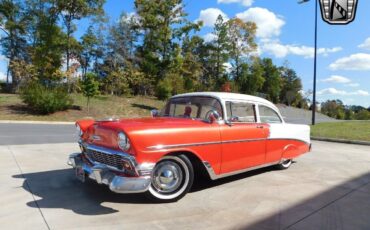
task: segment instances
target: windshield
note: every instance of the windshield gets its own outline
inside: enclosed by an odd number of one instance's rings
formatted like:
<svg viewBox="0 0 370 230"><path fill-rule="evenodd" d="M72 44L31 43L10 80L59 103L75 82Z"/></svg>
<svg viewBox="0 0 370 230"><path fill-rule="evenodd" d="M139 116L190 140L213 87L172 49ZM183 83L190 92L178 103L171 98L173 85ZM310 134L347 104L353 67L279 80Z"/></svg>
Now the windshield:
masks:
<svg viewBox="0 0 370 230"><path fill-rule="evenodd" d="M199 119L206 120L209 112L214 110L218 112L222 118L223 116L221 103L217 99L209 97L197 96L192 96L190 97L184 97L172 98L161 111L160 116L180 117L185 118Z"/></svg>

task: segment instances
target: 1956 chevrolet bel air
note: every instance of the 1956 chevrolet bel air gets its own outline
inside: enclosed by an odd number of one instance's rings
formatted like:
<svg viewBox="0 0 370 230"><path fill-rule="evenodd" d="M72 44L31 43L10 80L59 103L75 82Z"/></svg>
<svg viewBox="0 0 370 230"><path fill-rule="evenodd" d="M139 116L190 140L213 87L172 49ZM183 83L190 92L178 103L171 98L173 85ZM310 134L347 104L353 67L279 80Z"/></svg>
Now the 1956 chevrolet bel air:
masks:
<svg viewBox="0 0 370 230"><path fill-rule="evenodd" d="M286 124L276 106L267 100L257 97L239 94L203 92L177 95L171 98L162 111L152 111L152 117L136 119L111 119L99 121L89 120L80 120L76 122L81 153L71 154L67 163L75 168L76 176L84 182L86 178L94 180L98 183L108 185L111 191L118 193L145 193L150 197L158 200L175 201L184 196L190 189L196 176L201 172L205 172L213 180L258 168L274 165L280 169L286 169L292 164L291 160L311 150L310 137L310 127L306 125Z"/></svg>

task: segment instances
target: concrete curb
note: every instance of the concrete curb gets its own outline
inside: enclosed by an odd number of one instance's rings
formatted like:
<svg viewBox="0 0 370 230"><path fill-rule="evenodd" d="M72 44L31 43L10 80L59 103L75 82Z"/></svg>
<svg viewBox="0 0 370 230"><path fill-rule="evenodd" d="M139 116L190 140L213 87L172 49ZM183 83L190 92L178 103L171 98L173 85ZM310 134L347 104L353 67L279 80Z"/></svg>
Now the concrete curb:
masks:
<svg viewBox="0 0 370 230"><path fill-rule="evenodd" d="M349 140L343 139L328 138L318 137L311 137L311 140L324 141L330 142L334 142L341 143L350 144L365 145L370 146L370 142L366 141Z"/></svg>
<svg viewBox="0 0 370 230"><path fill-rule="evenodd" d="M68 122L54 121L56 122L50 121L31 121L13 120L0 120L0 123L5 124L43 124L60 125L72 125L76 123L74 122Z"/></svg>

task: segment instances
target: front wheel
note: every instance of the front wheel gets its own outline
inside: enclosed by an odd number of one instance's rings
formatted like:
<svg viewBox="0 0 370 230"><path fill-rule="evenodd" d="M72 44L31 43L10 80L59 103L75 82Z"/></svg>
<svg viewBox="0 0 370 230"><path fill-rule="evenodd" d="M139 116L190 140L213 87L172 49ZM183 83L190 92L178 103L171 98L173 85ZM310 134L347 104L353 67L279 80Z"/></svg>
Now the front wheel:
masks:
<svg viewBox="0 0 370 230"><path fill-rule="evenodd" d="M149 189L146 194L150 199L157 201L164 201L169 202L176 201L183 197L190 189L193 183L194 178L194 174L193 167L189 159L184 155L177 156L166 156L161 159L156 165L153 170L151 178L151 183Z"/></svg>
<svg viewBox="0 0 370 230"><path fill-rule="evenodd" d="M277 165L277 168L281 170L287 169L291 166L292 162L292 160L290 159L288 159L281 162L281 163Z"/></svg>

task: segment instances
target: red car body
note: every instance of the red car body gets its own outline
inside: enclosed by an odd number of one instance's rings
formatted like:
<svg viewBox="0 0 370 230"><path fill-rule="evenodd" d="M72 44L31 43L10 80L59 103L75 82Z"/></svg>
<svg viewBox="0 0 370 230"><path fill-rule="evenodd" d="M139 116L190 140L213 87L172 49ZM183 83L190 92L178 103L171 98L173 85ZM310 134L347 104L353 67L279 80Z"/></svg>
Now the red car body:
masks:
<svg viewBox="0 0 370 230"><path fill-rule="evenodd" d="M111 150L113 154L122 152L131 160L122 169L118 170L111 166L102 170L124 178L146 177L146 183L143 185L144 189L112 189L111 181L97 181L110 186L113 191L122 193L131 192L146 192L153 181L153 171L160 160L167 156L185 155L193 165L200 165L206 169L210 178L215 179L270 165L280 165L297 157L309 151L311 146L309 136L309 126L286 124L277 109L272 103L260 98L238 94L220 93L194 93L190 94L179 95L173 98L202 97L216 98L221 106L214 107L222 114L216 121L212 116L207 120L171 116L112 120L106 121L80 120L76 122L81 132L80 143L82 152L79 156L82 162L94 168L98 162L100 168L110 165L107 160L102 159L103 155L99 153L96 161L92 160L84 153L89 146L95 146L100 149L103 154L108 154L104 150ZM254 119L254 122L235 122L226 119L229 105L231 110L231 103L235 104L236 112L248 110L249 104L254 112L251 116L239 117L231 119ZM128 149L124 151L119 146L118 133L124 133L130 143ZM78 160L74 154L70 159L74 161L70 164L75 167ZM263 118L262 109L267 111L267 115ZM94 174L91 170L87 170L88 176ZM219 114L212 110L210 115ZM91 179L101 179L90 176ZM128 167L134 170L127 170ZM95 173L98 177L102 176ZM270 118L272 123L268 122Z"/></svg>

